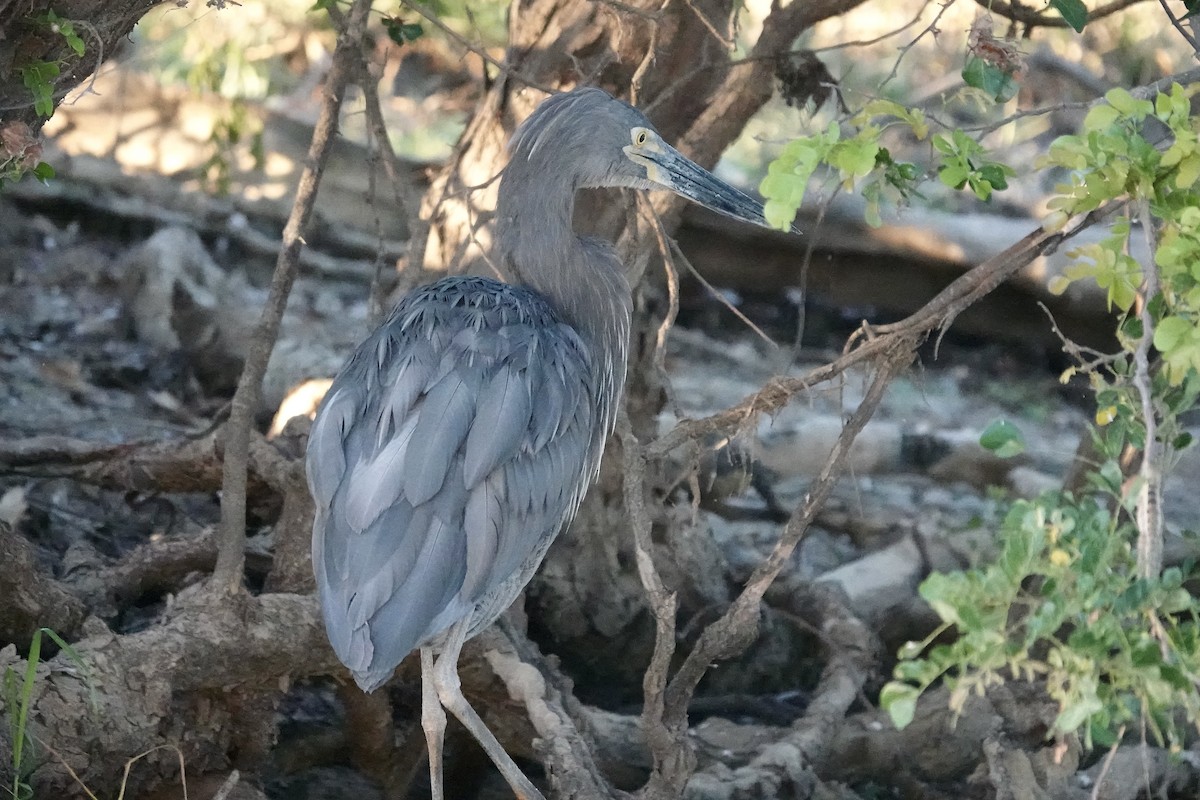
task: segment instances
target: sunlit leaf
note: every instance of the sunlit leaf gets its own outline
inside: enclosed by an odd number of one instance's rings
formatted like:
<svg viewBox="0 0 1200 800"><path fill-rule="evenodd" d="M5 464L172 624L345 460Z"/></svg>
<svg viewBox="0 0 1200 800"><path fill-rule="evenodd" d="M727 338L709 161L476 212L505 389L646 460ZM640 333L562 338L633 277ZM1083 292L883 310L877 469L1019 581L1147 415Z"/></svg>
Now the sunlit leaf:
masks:
<svg viewBox="0 0 1200 800"><path fill-rule="evenodd" d="M917 688L908 684L893 681L886 684L882 689L880 695L880 705L889 715L896 729L904 729L914 720L916 705L920 693Z"/></svg>

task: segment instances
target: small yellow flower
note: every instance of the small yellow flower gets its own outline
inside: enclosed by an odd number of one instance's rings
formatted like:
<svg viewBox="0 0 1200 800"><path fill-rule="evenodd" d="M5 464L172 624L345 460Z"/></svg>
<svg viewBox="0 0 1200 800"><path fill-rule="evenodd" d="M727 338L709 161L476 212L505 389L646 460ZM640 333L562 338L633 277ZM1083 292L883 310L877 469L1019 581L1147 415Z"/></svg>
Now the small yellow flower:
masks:
<svg viewBox="0 0 1200 800"><path fill-rule="evenodd" d="M1050 562L1054 565L1060 567L1065 567L1070 563L1071 559L1070 554L1066 551L1060 548L1053 549L1049 556Z"/></svg>

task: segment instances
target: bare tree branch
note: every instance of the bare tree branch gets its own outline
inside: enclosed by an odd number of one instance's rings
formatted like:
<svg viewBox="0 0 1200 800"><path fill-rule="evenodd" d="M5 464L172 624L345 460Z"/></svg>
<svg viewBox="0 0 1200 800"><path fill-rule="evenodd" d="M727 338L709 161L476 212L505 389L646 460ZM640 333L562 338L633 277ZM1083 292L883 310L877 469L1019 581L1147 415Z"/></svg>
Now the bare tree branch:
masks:
<svg viewBox="0 0 1200 800"><path fill-rule="evenodd" d="M296 274L303 237L313 210L322 172L335 138L344 90L359 63L370 0L355 0L348 16L347 25L340 34L325 88L326 101L315 129L306 164L300 179L295 204L283 232L283 242L262 315L255 330L231 406L223 466L221 517L218 558L211 585L215 596L235 594L241 590L244 559L247 465L251 427L262 389L262 380Z"/></svg>

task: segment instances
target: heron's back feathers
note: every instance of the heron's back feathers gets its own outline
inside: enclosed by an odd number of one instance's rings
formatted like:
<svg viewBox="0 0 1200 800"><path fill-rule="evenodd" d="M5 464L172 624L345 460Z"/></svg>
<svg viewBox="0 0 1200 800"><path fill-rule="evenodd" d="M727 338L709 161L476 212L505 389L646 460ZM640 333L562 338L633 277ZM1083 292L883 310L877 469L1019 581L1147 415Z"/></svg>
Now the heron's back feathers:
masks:
<svg viewBox="0 0 1200 800"><path fill-rule="evenodd" d="M310 432L307 460L309 486L316 502L313 559L327 629L335 650L366 691L382 684L411 649L430 643L451 624L469 613L477 616L474 631L489 623L520 591L560 527L575 511L597 468L623 378L604 373L612 371L535 291L482 278L450 277L411 293L357 350L332 385Z"/></svg>

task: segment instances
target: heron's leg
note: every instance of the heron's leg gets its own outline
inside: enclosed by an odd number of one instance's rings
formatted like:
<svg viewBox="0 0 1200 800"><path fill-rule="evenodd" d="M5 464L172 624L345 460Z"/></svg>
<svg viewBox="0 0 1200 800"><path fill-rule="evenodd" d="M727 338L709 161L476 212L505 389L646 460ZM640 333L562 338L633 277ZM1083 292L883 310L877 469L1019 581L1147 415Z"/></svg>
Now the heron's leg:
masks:
<svg viewBox="0 0 1200 800"><path fill-rule="evenodd" d="M443 800L443 747L446 718L435 687L434 668L434 656L432 648L420 648L422 690L422 706L421 723L427 743L431 791L431 800Z"/></svg>
<svg viewBox="0 0 1200 800"><path fill-rule="evenodd" d="M433 671L434 682L439 700L468 730L480 745L520 800L545 800L543 796L521 771L468 702L462 692L457 668L459 655L471 623L470 614L450 628Z"/></svg>

